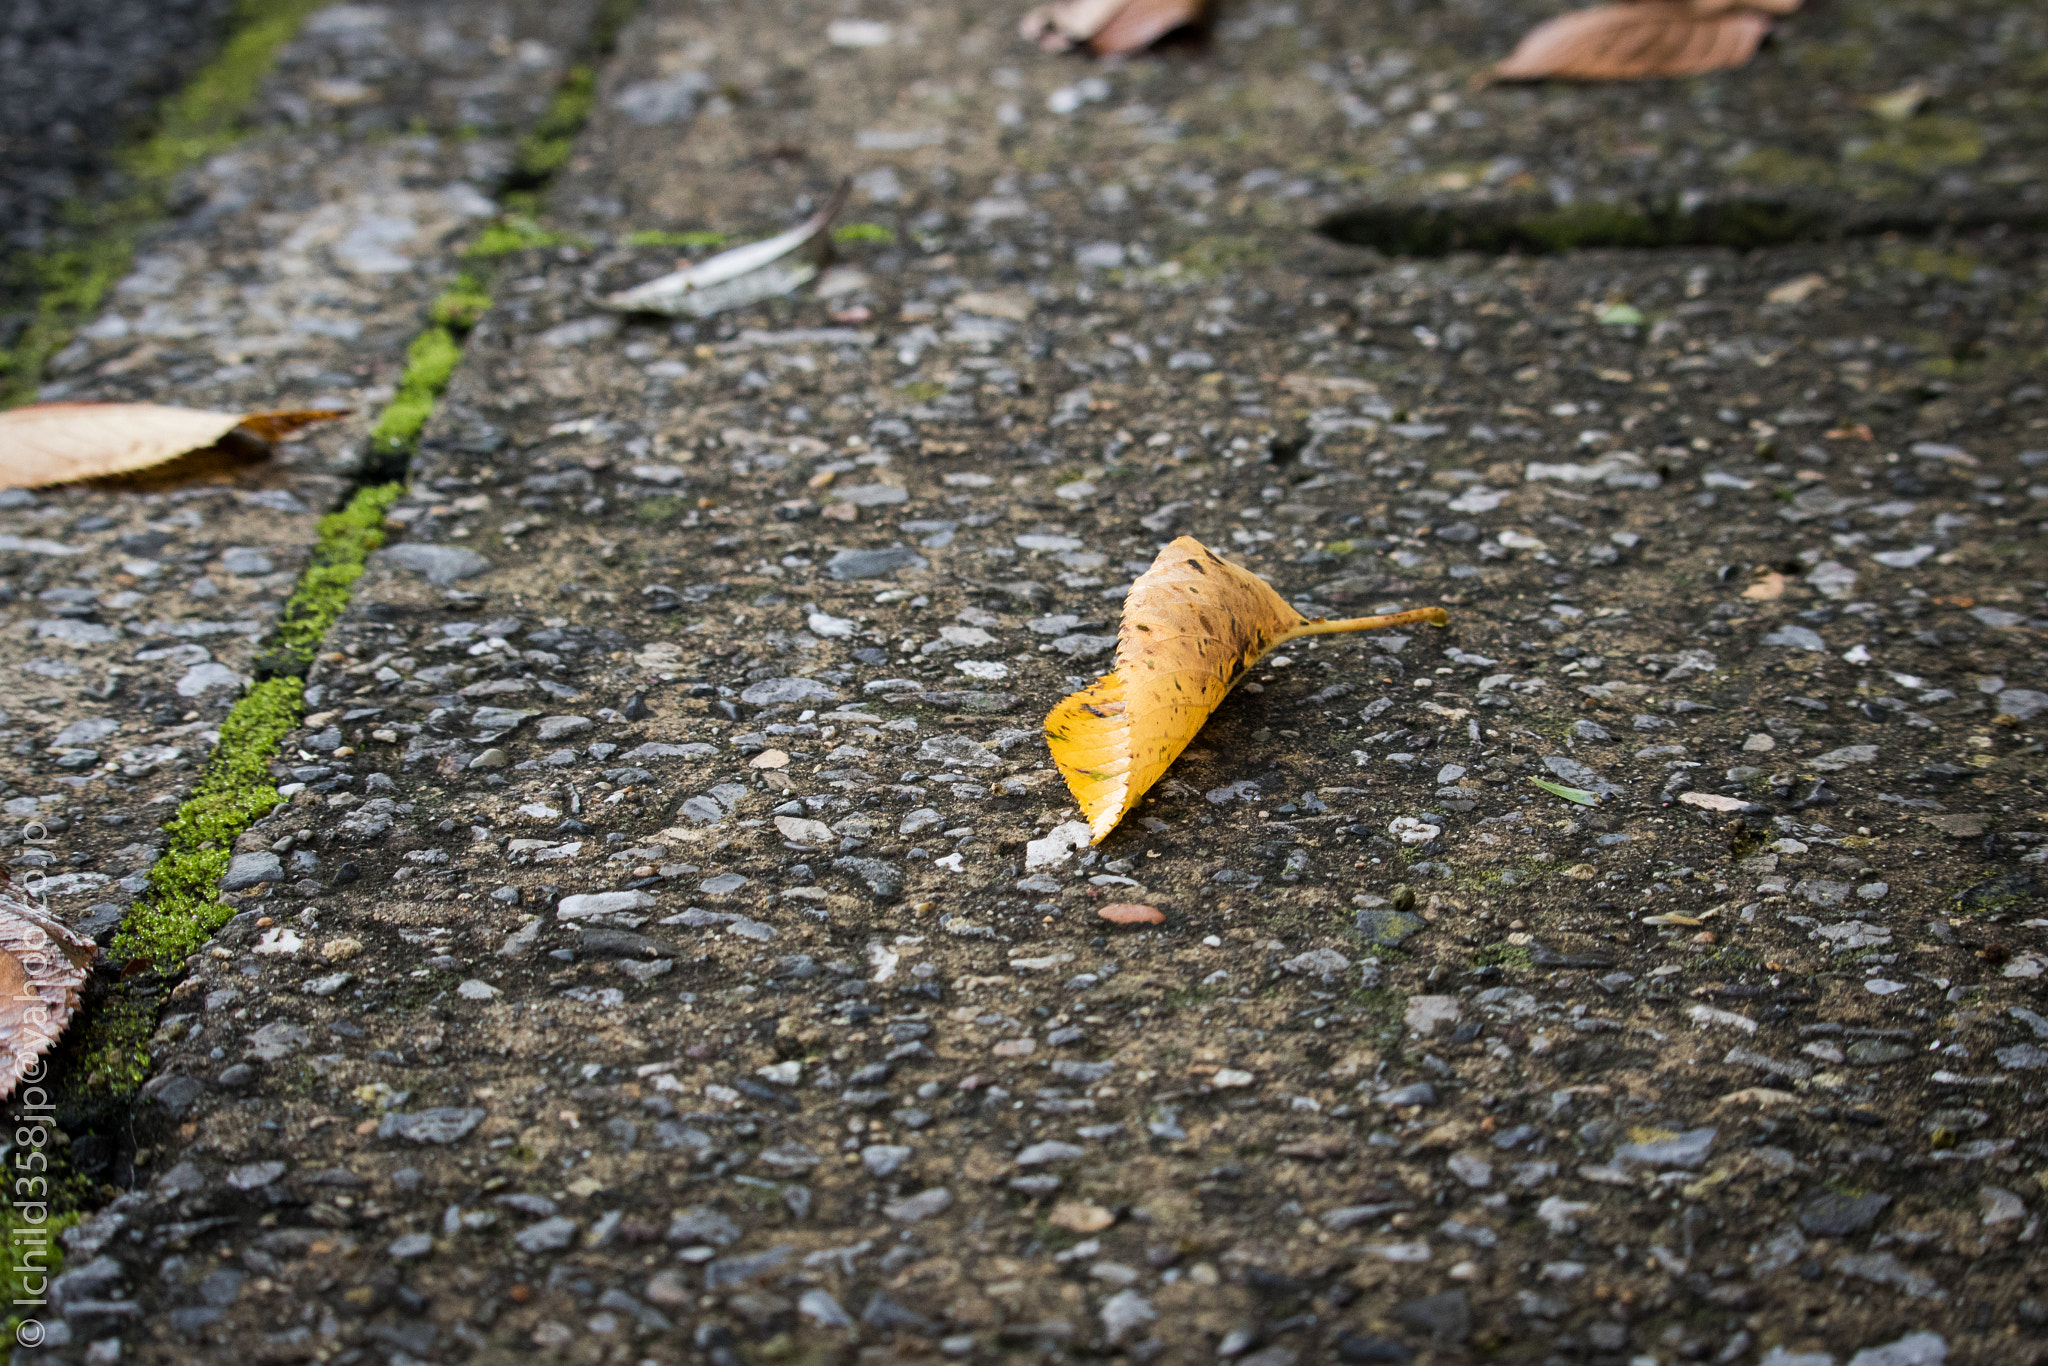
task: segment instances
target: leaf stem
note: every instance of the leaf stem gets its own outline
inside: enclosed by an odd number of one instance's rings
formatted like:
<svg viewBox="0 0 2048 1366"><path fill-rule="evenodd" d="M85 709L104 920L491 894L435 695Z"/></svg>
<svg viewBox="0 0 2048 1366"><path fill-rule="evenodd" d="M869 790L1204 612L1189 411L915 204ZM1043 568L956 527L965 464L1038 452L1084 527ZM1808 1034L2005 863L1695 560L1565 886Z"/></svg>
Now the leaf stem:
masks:
<svg viewBox="0 0 2048 1366"><path fill-rule="evenodd" d="M1442 607L1428 607L1394 614L1335 620L1322 619L1306 620L1275 641L1275 645L1303 636L1341 633L1389 628L1424 623L1441 627L1447 625L1448 615Z"/></svg>

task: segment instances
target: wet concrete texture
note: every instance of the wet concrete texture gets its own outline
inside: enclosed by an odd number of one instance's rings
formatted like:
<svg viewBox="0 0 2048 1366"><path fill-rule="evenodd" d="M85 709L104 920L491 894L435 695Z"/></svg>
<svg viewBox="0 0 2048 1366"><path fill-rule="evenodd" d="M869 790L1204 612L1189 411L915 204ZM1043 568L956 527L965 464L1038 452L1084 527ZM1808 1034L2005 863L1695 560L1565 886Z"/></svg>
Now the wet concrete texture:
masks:
<svg viewBox="0 0 2048 1366"><path fill-rule="evenodd" d="M93 1178L133 1186L72 1232L55 1360L1061 1361L2012 1362L2041 1359L2042 928L2044 345L2036 15L1990 6L1871 5L1800 16L1742 73L1622 90L1462 88L1535 17L1499 6L1227 8L1206 47L1100 67L1019 44L1012 13L647 3L593 83L592 117L546 189L543 245L506 255L355 598L307 678L307 715L270 768L286 802L237 838L223 896L237 912L173 991L129 1137L95 1140ZM483 75L438 76L428 19L341 5L317 14L280 64L269 108L309 108L229 158L50 379L52 394L228 404L340 397L359 415L233 482L170 494L52 491L0 509L13 618L0 637L33 698L12 712L7 820L66 823L23 857L70 878L55 907L120 906L238 682L184 694L195 669L247 675L321 512L343 497L428 306L497 211L515 140L577 48L572 15L510 19ZM1088 848L1037 729L1046 708L1108 666L1124 587L1178 533L1249 565L1313 616L1443 604L1448 630L1307 641L1264 663L1115 835ZM698 324L610 316L590 300L669 270L709 232L744 241L794 222L853 175L841 265L808 293ZM1333 222L1589 224L1759 202L1919 216L1905 231L1756 246L1457 240L1448 256L1333 241ZM1929 101L1902 121L1864 105L1919 77ZM468 100L503 99L497 135L458 137ZM1098 910L1156 905L1164 925L1113 926Z"/></svg>

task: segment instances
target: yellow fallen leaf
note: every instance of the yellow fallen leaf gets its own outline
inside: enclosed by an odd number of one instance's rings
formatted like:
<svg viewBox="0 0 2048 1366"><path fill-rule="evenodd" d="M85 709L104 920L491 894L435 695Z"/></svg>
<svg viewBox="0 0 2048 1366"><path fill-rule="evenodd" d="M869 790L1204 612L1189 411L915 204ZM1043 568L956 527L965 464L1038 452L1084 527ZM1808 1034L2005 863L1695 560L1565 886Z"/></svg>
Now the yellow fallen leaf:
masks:
<svg viewBox="0 0 2048 1366"><path fill-rule="evenodd" d="M1166 771L1232 689L1266 653L1289 640L1306 636L1448 621L1442 607L1337 621L1304 619L1260 577L1227 563L1193 538L1173 540L1132 587L1125 603L1114 671L1054 706L1045 723L1051 753L1100 843Z"/></svg>
<svg viewBox="0 0 2048 1366"><path fill-rule="evenodd" d="M5 1100L65 1029L80 1003L80 994L97 951L95 944L42 912L25 891L6 873L0 873L0 1100Z"/></svg>
<svg viewBox="0 0 2048 1366"><path fill-rule="evenodd" d="M140 403L57 403L27 406L0 413L0 487L36 487L121 474L144 469L214 445L237 430L272 443L302 426L343 416L348 410L291 410L237 414Z"/></svg>

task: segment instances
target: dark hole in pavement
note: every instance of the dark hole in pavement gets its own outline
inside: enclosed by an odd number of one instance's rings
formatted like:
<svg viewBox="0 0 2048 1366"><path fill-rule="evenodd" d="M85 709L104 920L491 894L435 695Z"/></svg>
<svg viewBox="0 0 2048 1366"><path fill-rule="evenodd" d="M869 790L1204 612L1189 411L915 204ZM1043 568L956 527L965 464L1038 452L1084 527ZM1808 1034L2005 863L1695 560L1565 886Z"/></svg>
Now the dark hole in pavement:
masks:
<svg viewBox="0 0 2048 1366"><path fill-rule="evenodd" d="M1693 203L1663 196L1629 203L1593 202L1560 203L1536 199L1455 205L1409 204L1370 205L1336 212L1318 226L1319 233L1341 243L1371 247L1391 256L1440 257L1460 252L1498 255L1514 253L1548 254L1590 248L1660 248L1723 247L1737 250L1895 234L1912 237L2000 228L2024 232L2048 226L2048 213L2007 210L1996 205L1954 206L1944 210L1911 206L1854 209L1765 198L1734 198Z"/></svg>

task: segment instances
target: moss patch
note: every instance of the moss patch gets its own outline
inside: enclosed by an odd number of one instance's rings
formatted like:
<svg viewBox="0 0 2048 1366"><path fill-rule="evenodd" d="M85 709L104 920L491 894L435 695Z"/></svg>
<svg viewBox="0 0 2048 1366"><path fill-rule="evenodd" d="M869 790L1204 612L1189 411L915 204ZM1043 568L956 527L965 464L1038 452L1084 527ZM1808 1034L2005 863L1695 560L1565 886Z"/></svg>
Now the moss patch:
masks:
<svg viewBox="0 0 2048 1366"><path fill-rule="evenodd" d="M150 870L150 896L133 907L112 944L113 957L146 961L168 971L197 949L234 912L215 898L217 884L226 871L235 836L282 801L269 776L269 763L283 736L297 725L303 711L303 680L281 676L258 683L239 701L222 724L220 741L193 792L163 829L168 839L166 853Z"/></svg>
<svg viewBox="0 0 2048 1366"><path fill-rule="evenodd" d="M473 328L492 305L493 299L483 282L470 272L466 271L430 305L430 315L435 323L454 332L465 332Z"/></svg>
<svg viewBox="0 0 2048 1366"><path fill-rule="evenodd" d="M1890 167L1916 175L1926 175L1957 166L1973 164L1984 156L1984 134L1980 125L1968 120L1924 114L1887 130L1882 136L1849 150L1852 159L1876 165Z"/></svg>
<svg viewBox="0 0 2048 1366"><path fill-rule="evenodd" d="M60 1100L65 1114L91 1117L105 1101L125 1099L135 1094L149 1074L151 1059L148 1044L154 1032L162 1000L160 988L139 988L111 996L86 1015L73 1044L75 1051L64 1074L69 1080Z"/></svg>
<svg viewBox="0 0 2048 1366"><path fill-rule="evenodd" d="M657 495L640 500L635 506L634 518L644 525L655 525L682 516L690 504L684 498L673 495Z"/></svg>
<svg viewBox="0 0 2048 1366"><path fill-rule="evenodd" d="M421 333L407 349L407 364L396 395L380 416L370 435L373 454L388 456L409 453L460 359L460 347L451 329L437 325Z"/></svg>
<svg viewBox="0 0 2048 1366"><path fill-rule="evenodd" d="M90 1185L72 1172L66 1159L66 1137L54 1126L29 1120L18 1124L4 1202L0 1200L0 1227L8 1253L0 1272L0 1290L9 1309L3 1330L6 1343L16 1342L16 1327L26 1319L49 1316L35 1302L47 1299L50 1283L64 1268L60 1233L79 1222L90 1193ZM42 1129L41 1141L30 1131Z"/></svg>
<svg viewBox="0 0 2048 1366"><path fill-rule="evenodd" d="M392 483L359 490L344 508L320 520L313 558L284 610L278 633L278 649L285 658L272 666L274 672L304 674L326 632L345 607L370 553L384 544L383 518L404 489L399 483Z"/></svg>
<svg viewBox="0 0 2048 1366"><path fill-rule="evenodd" d="M273 65L277 51L295 35L306 16L324 5L327 0L241 0L223 50L162 106L156 131L123 159L128 172L161 185L233 143L240 135L243 117Z"/></svg>
<svg viewBox="0 0 2048 1366"><path fill-rule="evenodd" d="M1482 947L1473 953L1472 960L1475 967L1496 966L1509 969L1524 970L1533 966L1532 952L1527 946L1500 942Z"/></svg>
<svg viewBox="0 0 2048 1366"><path fill-rule="evenodd" d="M848 244L858 243L885 244L893 243L896 239L893 231L885 226L868 222L857 222L844 225L834 230L832 236L833 242Z"/></svg>
<svg viewBox="0 0 2048 1366"><path fill-rule="evenodd" d="M241 0L222 51L158 109L156 129L117 159L132 188L113 203L73 202L63 213L70 226L52 246L24 257L0 288L25 300L31 320L11 346L0 350L0 408L33 400L45 363L88 321L113 283L129 271L140 232L165 217L170 190L177 176L233 143L241 135L243 117L281 47L324 0Z"/></svg>
<svg viewBox="0 0 2048 1366"><path fill-rule="evenodd" d="M597 13L582 51L585 59L568 70L545 111L519 143L515 154L514 171L507 189L507 203L524 208L537 205L541 188L568 163L576 138L595 104L598 59L614 49L620 32L638 6L638 0L605 0Z"/></svg>
<svg viewBox="0 0 2048 1366"><path fill-rule="evenodd" d="M568 162L576 135L587 120L595 100L596 72L588 65L571 67L542 116L521 140L515 158L515 183L518 188L535 187L544 183Z"/></svg>
<svg viewBox="0 0 2048 1366"><path fill-rule="evenodd" d="M530 249L558 245L570 241L565 235L543 228L527 214L512 213L487 226L464 254L471 260L491 260Z"/></svg>

